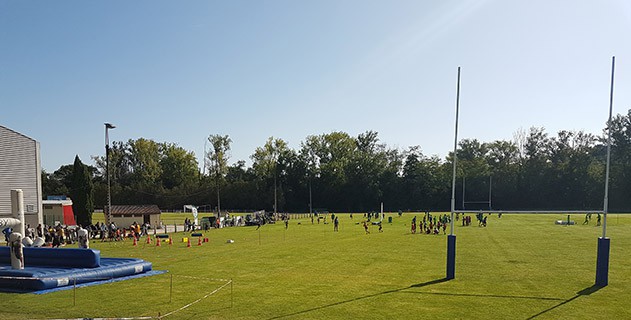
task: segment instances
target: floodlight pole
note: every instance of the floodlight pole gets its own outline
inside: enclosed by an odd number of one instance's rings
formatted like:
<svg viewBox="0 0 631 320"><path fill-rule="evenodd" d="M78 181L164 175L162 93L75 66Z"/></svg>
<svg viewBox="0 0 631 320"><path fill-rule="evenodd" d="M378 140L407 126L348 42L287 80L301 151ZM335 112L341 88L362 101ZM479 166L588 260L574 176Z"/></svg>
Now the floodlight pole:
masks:
<svg viewBox="0 0 631 320"><path fill-rule="evenodd" d="M614 83L615 61L615 55L612 59L610 92L609 111L609 116L607 124L607 150L606 167L605 186L603 210L603 230L602 237L598 238L597 259L596 279L595 284L598 286L603 287L608 284L609 252L610 252L610 239L606 237L606 232L608 208L609 178L610 172L611 144L611 133L612 117L613 103Z"/></svg>
<svg viewBox="0 0 631 320"><path fill-rule="evenodd" d="M460 87L460 78L461 68L458 67L457 87L456 108L455 133L454 141L453 160L452 185L451 206L450 233L448 237L447 254L446 279L455 279L455 264L456 242L456 237L454 234L455 193L456 178L457 158L458 127L459 109Z"/></svg>
<svg viewBox="0 0 631 320"><path fill-rule="evenodd" d="M110 156L109 135L108 130L116 128L116 126L110 123L104 123L105 127L106 153L106 167L107 189L107 207L105 211L105 219L108 226L112 223L111 215L111 186L110 177L109 160Z"/></svg>
<svg viewBox="0 0 631 320"><path fill-rule="evenodd" d="M312 179L311 174L309 177L309 212L311 218L312 212Z"/></svg>

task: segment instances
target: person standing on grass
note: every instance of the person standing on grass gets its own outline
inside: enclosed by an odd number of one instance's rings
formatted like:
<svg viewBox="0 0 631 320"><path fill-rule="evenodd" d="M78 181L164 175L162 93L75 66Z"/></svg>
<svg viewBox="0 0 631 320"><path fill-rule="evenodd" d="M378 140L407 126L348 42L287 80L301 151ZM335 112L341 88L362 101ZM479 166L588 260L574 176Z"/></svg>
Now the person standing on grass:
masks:
<svg viewBox="0 0 631 320"><path fill-rule="evenodd" d="M589 223L589 214L588 212L585 216L585 218L583 224L584 225L585 225Z"/></svg>
<svg viewBox="0 0 631 320"><path fill-rule="evenodd" d="M363 226L365 230L365 234L369 234L370 233L369 230L368 225L366 221L363 221Z"/></svg>
<svg viewBox="0 0 631 320"><path fill-rule="evenodd" d="M600 213L598 213L597 218L597 226L600 226L601 224L601 217Z"/></svg>
<svg viewBox="0 0 631 320"><path fill-rule="evenodd" d="M285 224L285 229L288 229L288 224L289 218L286 218L284 222Z"/></svg>
<svg viewBox="0 0 631 320"><path fill-rule="evenodd" d="M334 221L334 230L335 232L339 231L339 221L337 216Z"/></svg>

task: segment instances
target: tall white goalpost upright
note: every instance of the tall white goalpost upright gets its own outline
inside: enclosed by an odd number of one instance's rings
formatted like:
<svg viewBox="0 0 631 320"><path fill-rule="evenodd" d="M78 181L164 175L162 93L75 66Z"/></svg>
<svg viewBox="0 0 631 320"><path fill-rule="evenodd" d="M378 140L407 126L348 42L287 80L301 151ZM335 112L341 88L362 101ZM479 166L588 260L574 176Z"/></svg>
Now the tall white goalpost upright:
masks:
<svg viewBox="0 0 631 320"><path fill-rule="evenodd" d="M608 285L609 253L610 253L610 239L606 237L607 218L608 210L609 177L610 173L611 143L611 127L613 104L614 81L615 65L615 56L612 57L611 78L609 108L609 115L607 125L607 151L606 164L605 187L603 209L603 228L602 237L598 238L597 257L596 278L595 285L603 287Z"/></svg>
<svg viewBox="0 0 631 320"><path fill-rule="evenodd" d="M460 87L460 76L461 68L458 66L457 87L456 105L455 126L455 131L453 155L453 165L452 188L451 202L450 225L450 234L448 235L447 252L446 279L455 279L455 266L456 244L456 237L454 234L454 223L455 201L456 167L457 169L457 153L458 131L459 105Z"/></svg>

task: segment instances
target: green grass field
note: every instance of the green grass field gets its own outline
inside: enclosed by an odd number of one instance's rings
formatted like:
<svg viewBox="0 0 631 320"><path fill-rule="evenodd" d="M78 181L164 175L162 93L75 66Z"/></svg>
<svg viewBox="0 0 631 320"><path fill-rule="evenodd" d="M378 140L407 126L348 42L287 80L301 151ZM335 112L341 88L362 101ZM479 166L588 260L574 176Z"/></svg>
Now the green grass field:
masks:
<svg viewBox="0 0 631 320"><path fill-rule="evenodd" d="M631 247L631 216L611 214L608 219L608 235L611 239L609 286L594 291L597 240L603 229L595 227L595 215L590 225L582 226L583 216L572 216L579 225L569 226L554 225L554 221L566 218L561 215L505 215L500 219L495 215L490 216L488 228L456 225L457 244L456 279L445 282L446 235L410 235L409 228L412 214L406 213L401 217L391 213L393 224L385 223L382 234L373 226L369 235L364 234L359 213L351 220L348 215L340 215L340 232L333 232L333 224L311 224L310 218L292 219L286 231L283 223L263 226L258 232L254 226L211 230L205 234L211 242L198 246L195 238L190 248L180 241L185 233L174 234L174 244L158 247L141 242L135 248L131 242L91 242L92 247L100 250L103 257L136 257L151 261L155 270L169 270L166 274L46 294L0 294L3 319L27 319L95 317L132 317L165 315L203 297L224 285L222 289L193 305L170 315L168 319L529 319L627 319L631 318L631 259L627 248ZM185 216L166 215L164 219L183 220Z"/></svg>

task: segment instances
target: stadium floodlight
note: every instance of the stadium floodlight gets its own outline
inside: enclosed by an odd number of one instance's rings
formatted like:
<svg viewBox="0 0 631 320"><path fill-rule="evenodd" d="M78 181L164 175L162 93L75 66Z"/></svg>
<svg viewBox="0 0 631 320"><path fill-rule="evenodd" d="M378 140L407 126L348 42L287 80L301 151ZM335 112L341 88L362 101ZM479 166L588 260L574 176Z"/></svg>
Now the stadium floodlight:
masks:
<svg viewBox="0 0 631 320"><path fill-rule="evenodd" d="M109 141L109 132L108 134L109 129L113 129L117 127L110 123L104 123L105 127L106 157L106 167L107 189L107 208L105 211L105 217L107 225L110 226L112 221L111 216L111 187L110 178L109 161L110 155L109 157L110 152Z"/></svg>

